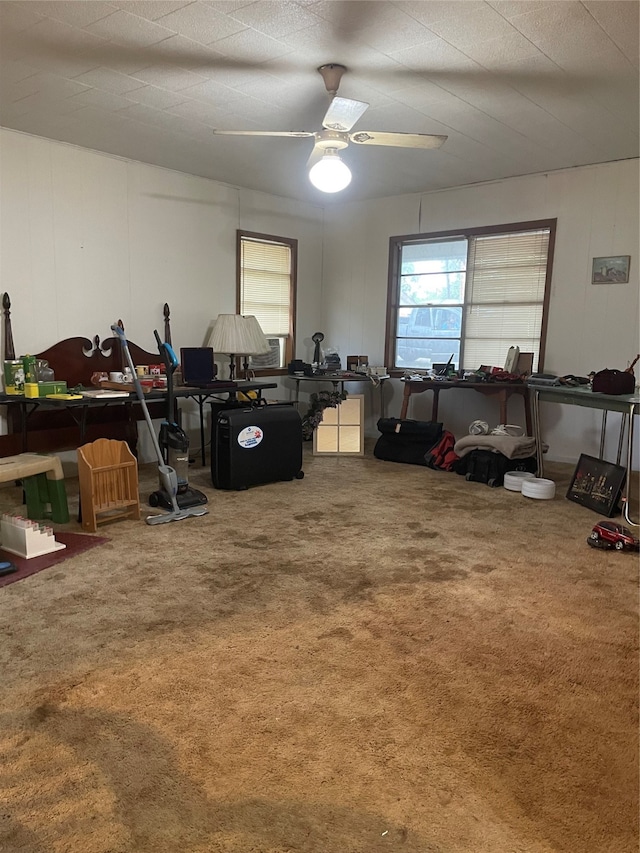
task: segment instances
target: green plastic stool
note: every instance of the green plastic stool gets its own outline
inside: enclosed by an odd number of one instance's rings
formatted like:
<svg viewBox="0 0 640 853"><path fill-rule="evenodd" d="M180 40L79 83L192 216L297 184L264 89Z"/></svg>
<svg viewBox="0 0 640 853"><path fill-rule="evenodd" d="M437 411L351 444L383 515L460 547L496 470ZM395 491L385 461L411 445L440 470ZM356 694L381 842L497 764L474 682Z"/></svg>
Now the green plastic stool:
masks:
<svg viewBox="0 0 640 853"><path fill-rule="evenodd" d="M49 479L45 472L21 478L24 492L28 518L34 520L50 519L58 523L66 523L70 520L64 479L57 480Z"/></svg>

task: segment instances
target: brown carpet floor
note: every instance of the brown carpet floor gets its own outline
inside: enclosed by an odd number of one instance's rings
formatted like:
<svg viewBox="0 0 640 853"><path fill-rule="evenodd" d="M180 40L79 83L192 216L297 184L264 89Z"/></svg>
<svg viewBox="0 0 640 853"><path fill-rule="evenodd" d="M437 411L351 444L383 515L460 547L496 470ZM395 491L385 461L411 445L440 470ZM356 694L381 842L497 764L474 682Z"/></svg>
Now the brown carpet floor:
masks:
<svg viewBox="0 0 640 853"><path fill-rule="evenodd" d="M0 850L4 853L367 853L386 849L412 853L631 853L638 850L638 555L590 549L585 540L598 515L564 498L573 468L549 463L547 473L559 484L555 501L538 501L429 469L365 459L314 458L305 444L305 479L235 492L216 491L203 467L192 471L191 482L210 496L208 516L158 527L126 520L99 529L110 542L0 590ZM0 489L0 510L17 509L19 490L9 485ZM155 465L140 471L143 496L157 487ZM67 480L73 519L77 508L77 481ZM80 532L74 521L58 529Z"/></svg>
<svg viewBox="0 0 640 853"><path fill-rule="evenodd" d="M0 560L12 562L18 570L10 574L0 576L0 588L19 581L36 573L61 563L74 556L108 541L107 537L99 536L95 534L73 533L60 529L61 525L56 525L57 529L55 536L56 542L67 546L62 549L38 556L25 558L0 548Z"/></svg>

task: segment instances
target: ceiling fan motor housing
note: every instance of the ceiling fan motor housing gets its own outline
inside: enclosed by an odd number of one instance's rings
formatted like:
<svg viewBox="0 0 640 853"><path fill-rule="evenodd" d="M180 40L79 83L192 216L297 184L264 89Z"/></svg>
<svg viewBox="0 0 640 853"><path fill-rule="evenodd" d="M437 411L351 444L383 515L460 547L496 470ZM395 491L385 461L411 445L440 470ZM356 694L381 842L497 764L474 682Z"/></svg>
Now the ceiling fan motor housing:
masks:
<svg viewBox="0 0 640 853"><path fill-rule="evenodd" d="M329 130L325 129L315 134L316 141L315 143L316 147L326 149L341 150L348 147L348 134L344 132Z"/></svg>
<svg viewBox="0 0 640 853"><path fill-rule="evenodd" d="M338 90L342 76L347 70L345 66L340 64L330 63L321 66L317 69L322 76L327 90L331 95L335 95Z"/></svg>

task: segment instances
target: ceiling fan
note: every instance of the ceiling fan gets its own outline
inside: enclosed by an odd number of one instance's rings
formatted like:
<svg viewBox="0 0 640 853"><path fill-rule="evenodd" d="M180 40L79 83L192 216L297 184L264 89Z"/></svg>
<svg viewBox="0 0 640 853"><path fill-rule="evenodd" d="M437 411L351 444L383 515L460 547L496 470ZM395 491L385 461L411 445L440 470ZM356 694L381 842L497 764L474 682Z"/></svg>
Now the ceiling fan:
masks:
<svg viewBox="0 0 640 853"><path fill-rule="evenodd" d="M342 64L331 63L322 65L317 69L323 78L327 91L332 97L330 105L322 121L322 130L314 132L306 131L247 131L213 130L215 135L232 135L273 137L314 138L315 144L307 163L311 183L323 192L337 192L342 190L351 182L351 173L348 167L341 159L338 152L348 147L349 143L419 149L434 149L440 147L446 140L448 136L418 133L363 131L349 132L369 107L369 103L336 96L340 82L347 69Z"/></svg>

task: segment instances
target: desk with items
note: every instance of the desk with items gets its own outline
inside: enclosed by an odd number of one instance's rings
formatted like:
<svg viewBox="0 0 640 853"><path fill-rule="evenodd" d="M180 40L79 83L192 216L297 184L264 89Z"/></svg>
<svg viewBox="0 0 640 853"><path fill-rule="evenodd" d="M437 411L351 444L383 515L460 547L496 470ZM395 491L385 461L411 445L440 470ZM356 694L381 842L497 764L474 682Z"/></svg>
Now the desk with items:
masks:
<svg viewBox="0 0 640 853"><path fill-rule="evenodd" d="M99 438L112 438L127 441L134 455L137 450L137 422L144 419L143 411L135 393L112 392L118 396L87 397L72 392L81 387L91 394L107 383L94 384L96 375L123 374L126 365L119 339L112 337L102 340L96 335L91 339L83 337L66 338L32 357L47 363L59 381L63 379L70 394L53 397L0 393L0 405L6 408L7 434L0 436L0 456L5 457L29 451L44 452L75 448L84 443ZM256 391L259 397L263 389L277 387L276 383L244 382L219 382L205 388L174 385L173 396L177 399L194 399L198 405L203 465L205 464L204 417L204 403L213 399L233 403L243 391ZM6 292L3 296L3 354L5 362L16 360L10 316L11 302ZM160 388L152 388L144 396L153 418L166 418L167 391ZM160 353L148 351L128 340L129 350L136 365L153 365L161 361ZM171 342L169 305L163 305L164 341Z"/></svg>
<svg viewBox="0 0 640 853"><path fill-rule="evenodd" d="M385 375L380 376L373 374L359 373L348 371L337 371L333 372L320 372L310 375L289 374L289 378L294 380L296 384L294 405L298 409L299 403L300 382L327 383L332 383L334 391L338 391L338 385L343 393L345 383L364 382L370 384L378 385L380 394L380 417L385 417L384 392L384 386L385 382L389 377Z"/></svg>
<svg viewBox="0 0 640 853"><path fill-rule="evenodd" d="M25 451L25 446L36 452L47 452L78 447L79 426L87 442L101 437L127 441L134 454L137 447L137 421L143 418L140 406L133 397L117 398L108 402L102 400L52 399L45 397L29 397L19 394L4 394L0 400L6 411L7 434L0 436L0 456L8 456ZM70 392L81 386L87 389L96 388L91 378L98 374L123 373L126 364L119 340L112 336L102 340L96 335L92 338L77 336L61 340L40 353L31 353L32 358L48 364L58 381L64 381ZM9 295L5 292L2 299L3 311L3 356L5 364L16 359L10 312L11 306ZM151 365L160 361L159 353L148 351L130 341L129 346L134 362L141 365ZM165 302L163 307L164 323L164 339L169 342L171 337L169 307ZM150 400L152 417L164 417L165 410L161 397L156 403ZM24 344L19 344L21 355L25 353Z"/></svg>
<svg viewBox="0 0 640 853"><path fill-rule="evenodd" d="M117 407L124 416L115 420L112 423L134 424L143 418L137 412L139 404L135 393L126 393L125 395L96 397L73 396L68 399L34 398L17 395L0 394L0 405L5 405L18 416L12 421L20 437L17 452L22 453L34 450L30 445L30 418L35 413L42 414L65 411L71 416L77 428L77 439L68 441L69 445L80 446L89 439L88 427L97 425L89 422L90 412L97 411L103 415L98 419L104 431L110 432L109 420L104 417L104 409ZM206 465L204 410L205 403L212 400L220 401L221 406L236 402L239 394L250 391L256 391L259 398L263 390L277 387L277 383L250 382L237 381L234 388L221 381L219 390L213 387L205 389L180 386L173 389L173 396L177 399L194 399L198 405L202 464ZM145 394L145 400L150 404L166 403L167 393L162 390L153 390ZM133 452L137 446L133 437L129 442Z"/></svg>
<svg viewBox="0 0 640 853"><path fill-rule="evenodd" d="M509 399L513 396L521 396L523 400L527 434L532 435L532 419L529 389L523 381L472 381L463 379L443 378L439 379L426 377L419 379L407 379L403 381L404 386L403 399L400 418L405 419L408 413L410 399L412 395L429 391L433 393L432 408L430 420L435 423L438 419L439 392L454 389L464 389L473 390L486 396L497 398L500 406L500 423L504 424L508 423L507 410Z"/></svg>

